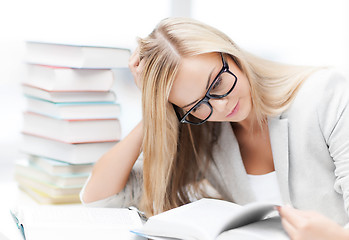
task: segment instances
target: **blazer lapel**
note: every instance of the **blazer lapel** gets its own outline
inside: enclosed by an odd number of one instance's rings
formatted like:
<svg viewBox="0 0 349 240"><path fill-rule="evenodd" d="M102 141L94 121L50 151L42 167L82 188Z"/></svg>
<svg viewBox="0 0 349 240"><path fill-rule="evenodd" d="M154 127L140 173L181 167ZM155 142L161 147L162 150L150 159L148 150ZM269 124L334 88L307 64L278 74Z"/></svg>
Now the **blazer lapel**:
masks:
<svg viewBox="0 0 349 240"><path fill-rule="evenodd" d="M288 119L282 119L280 117L276 118L268 118L268 122L269 132L272 150L274 165L280 189L282 199L285 204L291 204L290 196L289 191L289 160L288 137Z"/></svg>
<svg viewBox="0 0 349 240"><path fill-rule="evenodd" d="M229 123L223 123L221 136L218 143L215 147L213 153L221 184L225 191L233 201L239 204L244 204L255 201L256 199L253 193L242 159L238 143L233 131ZM274 165L280 189L281 196L284 204L291 204L289 190L289 162L288 139L288 119L272 118L268 118L268 125L273 157Z"/></svg>
<svg viewBox="0 0 349 240"><path fill-rule="evenodd" d="M221 136L218 143L214 149L213 154L215 161L217 169L221 178L221 182L225 191L233 201L239 204L245 204L250 202L255 201L255 197L251 188L250 184L242 159L238 143L233 131L229 123L222 123L222 129Z"/></svg>

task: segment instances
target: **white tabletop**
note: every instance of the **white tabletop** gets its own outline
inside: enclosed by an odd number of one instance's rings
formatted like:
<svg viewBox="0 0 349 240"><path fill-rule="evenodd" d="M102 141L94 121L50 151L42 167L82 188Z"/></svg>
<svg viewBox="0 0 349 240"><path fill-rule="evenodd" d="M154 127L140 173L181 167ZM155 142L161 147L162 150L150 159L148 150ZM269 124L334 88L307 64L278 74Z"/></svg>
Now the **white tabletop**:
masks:
<svg viewBox="0 0 349 240"><path fill-rule="evenodd" d="M19 189L15 181L8 181L6 182L0 182L0 190L1 194L0 201L0 240L23 240L21 233L16 224L10 212L10 210L16 206L36 206L40 205L26 194ZM70 206L74 205L75 206L82 204L71 204Z"/></svg>
<svg viewBox="0 0 349 240"><path fill-rule="evenodd" d="M15 240L24 240L20 232L15 223L15 222L10 213L11 208L19 204L28 206L33 205L38 205L37 203L24 193L18 189L16 182L0 182L0 189L1 193L0 202L0 240L6 239Z"/></svg>

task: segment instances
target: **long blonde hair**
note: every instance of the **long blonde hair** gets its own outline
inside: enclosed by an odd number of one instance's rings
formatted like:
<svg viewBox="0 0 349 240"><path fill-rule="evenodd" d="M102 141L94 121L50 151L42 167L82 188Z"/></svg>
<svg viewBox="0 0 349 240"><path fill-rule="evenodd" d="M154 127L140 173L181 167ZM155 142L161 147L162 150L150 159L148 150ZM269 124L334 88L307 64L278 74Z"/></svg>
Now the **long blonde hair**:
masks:
<svg viewBox="0 0 349 240"><path fill-rule="evenodd" d="M190 198L188 191L189 187L202 194L197 183L204 178L204 172L212 158L212 147L216 142L220 132L220 123L208 122L200 126L194 126L179 123L172 105L168 100L171 88L177 73L181 58L185 57L214 52L220 52L229 55L246 75L250 82L253 107L258 121L262 122L265 117L278 115L288 108L301 84L315 69L314 68L285 65L259 58L242 50L227 36L215 28L189 18L168 18L161 21L149 36L139 40L140 57L144 62L144 67L141 75L142 93L143 125L144 129L143 150L144 161L143 170L143 195L141 201L141 209L149 215L153 215L189 202Z"/></svg>

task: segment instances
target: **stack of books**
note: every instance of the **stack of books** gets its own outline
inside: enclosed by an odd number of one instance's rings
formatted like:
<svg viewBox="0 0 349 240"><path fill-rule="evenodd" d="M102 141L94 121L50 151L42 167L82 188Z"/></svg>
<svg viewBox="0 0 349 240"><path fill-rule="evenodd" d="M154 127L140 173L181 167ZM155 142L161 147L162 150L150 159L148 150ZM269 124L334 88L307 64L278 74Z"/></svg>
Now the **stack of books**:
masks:
<svg viewBox="0 0 349 240"><path fill-rule="evenodd" d="M17 162L15 168L15 178L18 183L19 187L41 203L72 203L79 202L79 192L87 179L94 163L121 138L121 128L119 119L120 111L120 106L116 101L115 93L111 90L114 82L113 68L126 68L130 54L129 49L108 47L71 45L37 42L26 42L27 55L26 59L27 73L22 85L27 104L23 117L23 139L20 150L25 153L27 157Z"/></svg>

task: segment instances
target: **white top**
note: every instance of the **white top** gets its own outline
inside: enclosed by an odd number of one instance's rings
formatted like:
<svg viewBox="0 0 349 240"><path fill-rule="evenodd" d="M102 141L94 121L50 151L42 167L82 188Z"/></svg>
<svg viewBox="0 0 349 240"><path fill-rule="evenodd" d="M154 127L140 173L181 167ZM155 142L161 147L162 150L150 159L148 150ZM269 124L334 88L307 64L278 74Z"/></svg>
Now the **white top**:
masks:
<svg viewBox="0 0 349 240"><path fill-rule="evenodd" d="M277 179L277 177L275 171L269 173L261 175L252 175L248 174L248 177L257 202L270 202L275 204L282 205L282 201L279 186Z"/></svg>

